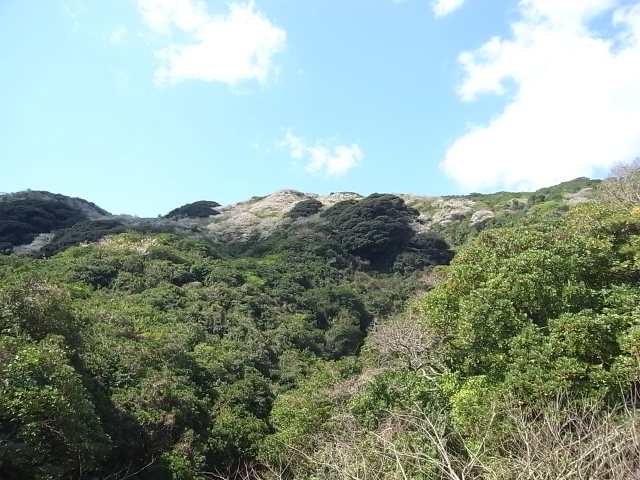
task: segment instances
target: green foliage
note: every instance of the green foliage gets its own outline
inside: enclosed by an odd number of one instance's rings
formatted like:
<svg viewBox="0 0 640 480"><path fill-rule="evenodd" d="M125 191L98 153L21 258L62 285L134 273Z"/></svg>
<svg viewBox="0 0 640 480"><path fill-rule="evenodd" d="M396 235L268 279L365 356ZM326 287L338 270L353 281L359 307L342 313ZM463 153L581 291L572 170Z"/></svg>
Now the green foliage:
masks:
<svg viewBox="0 0 640 480"><path fill-rule="evenodd" d="M434 382L407 369L389 369L373 377L369 382L365 383L358 393L350 398L347 404L347 408L361 424L371 429L377 428L387 417L392 412L398 412L409 411L416 408L436 411L445 406L448 400L440 384Z"/></svg>
<svg viewBox="0 0 640 480"><path fill-rule="evenodd" d="M249 200L244 203L250 204L254 204L266 198L266 196L252 196Z"/></svg>
<svg viewBox="0 0 640 480"><path fill-rule="evenodd" d="M448 265L455 255L441 236L428 233L423 233L414 236L410 241L406 249L398 254L395 259L392 267L392 271L407 274L414 271L438 265Z"/></svg>
<svg viewBox="0 0 640 480"><path fill-rule="evenodd" d="M270 417L270 421L274 429L274 434L265 438L260 450L260 456L262 460L275 464L283 461L283 449L289 448L305 451L314 444L309 444L311 438L317 433L330 430L332 426L329 421L332 414L348 397L348 390L340 388L343 381L361 372L361 365L353 359L345 359L339 361L317 364L297 389L283 394L276 398Z"/></svg>
<svg viewBox="0 0 640 480"><path fill-rule="evenodd" d="M70 227L79 222L87 220L86 214L76 207L71 206L66 202L57 199L15 198L9 198L0 202L0 253L9 251L15 246L30 243L39 233L48 233L58 229Z"/></svg>
<svg viewBox="0 0 640 480"><path fill-rule="evenodd" d="M568 197L581 191L585 191L585 200L593 196L588 192L599 186L601 180L593 180L582 176L573 180L561 183L551 187L542 188L533 192L500 192L484 194L474 192L466 196L445 196L445 200L457 199L473 201L473 205L471 210L450 222L436 223L431 231L439 234L449 243L456 246L461 246L476 237L481 231L497 228L516 226L523 222L530 221L543 216L561 216L569 209ZM472 213L483 209L493 212L493 217L480 222L471 222ZM424 213L432 214L437 210L431 205L415 205Z"/></svg>
<svg viewBox="0 0 640 480"><path fill-rule="evenodd" d="M556 185L539 189L534 192L525 192L517 194L513 192L499 192L486 194L476 193L472 193L467 196L481 206L495 210L499 210L508 208L517 210L549 201L559 201L563 199L566 194L571 194L587 188L593 188L599 185L601 181L584 177L579 177L572 180L560 183ZM527 199L527 203L513 202L521 198ZM457 197L443 197L448 199Z"/></svg>
<svg viewBox="0 0 640 480"><path fill-rule="evenodd" d="M324 217L330 221L331 227L337 235L342 244L348 252L378 263L389 256L389 252L396 252L406 245L413 235L410 222L418 216L418 212L406 206L401 198L393 195L372 194L364 199L355 203L350 203L341 202L330 208L324 213Z"/></svg>
<svg viewBox="0 0 640 480"><path fill-rule="evenodd" d="M420 286L417 280L398 283L394 276L356 271L351 256L323 232L298 231L294 229L250 246L241 256L225 256L223 247L171 234L144 235L129 232L105 238L98 242L69 248L42 260L1 257L0 262L0 331L3 341L0 368L8 368L27 351L52 350L47 369L59 369L69 392L37 405L51 405L69 445L47 434L45 425L56 426L44 415L34 442L28 445L18 438L26 427L12 418L16 412L30 412L36 425L38 413L14 381L4 392L0 423L2 440L1 472L10 469L16 478L101 478L135 472L139 478L202 478L202 473L233 468L260 455L263 443L274 434L273 411L279 394L297 389L313 372L358 353L372 317L395 311ZM47 389L62 381L52 376L41 387ZM57 405L68 397L69 412ZM343 366L336 375L342 378L351 367ZM33 388L30 394L39 399L40 390ZM22 369L24 383L31 374Z"/></svg>
<svg viewBox="0 0 640 480"><path fill-rule="evenodd" d="M220 206L219 203L212 201L206 201L202 200L187 204L172 210L163 217L169 219L192 218L207 218L214 215L219 215L219 212L214 209Z"/></svg>
<svg viewBox="0 0 640 480"><path fill-rule="evenodd" d="M446 280L420 302L419 308L423 315L425 328L448 338L448 367L471 379L481 375L498 391L506 391L532 404L546 401L561 390L572 390L587 395L619 394L620 386L635 375L628 369L631 362L620 347L620 341L637 321L637 310L633 305L637 296L637 257L640 222L636 216L590 204L575 207L566 220L548 219L513 227L485 232L461 251L450 267Z"/></svg>
<svg viewBox="0 0 640 480"><path fill-rule="evenodd" d="M106 236L124 233L127 229L121 222L114 220L97 220L77 223L73 227L57 230L50 242L41 249L41 255L50 256L59 253L72 246L87 242L94 242Z"/></svg>
<svg viewBox="0 0 640 480"><path fill-rule="evenodd" d="M276 432L265 440L263 455L276 466L285 466L294 478L417 478L463 478L471 472L481 478L514 478L529 467L533 469L522 478L537 478L543 471L547 478L558 478L578 469L585 478L628 478L636 469L640 443L626 444L637 424L637 383L640 378L640 288L640 216L597 204L585 204L572 208L565 217L547 216L484 232L462 249L449 267L438 270L441 281L403 315L404 329L393 328L398 322L380 320L364 344L368 369L345 379L329 378L328 384L301 382L300 387L275 400ZM420 360L415 368L402 368L406 363L394 362L389 350ZM293 451L283 459L278 456L277 445L289 445ZM597 470L603 464L614 465L618 474ZM419 330L411 320L421 322Z"/></svg>
<svg viewBox="0 0 640 480"><path fill-rule="evenodd" d="M0 258L0 476L10 478L83 478L206 479L220 472L266 479L269 471L284 478L332 479L336 478L419 479L478 477L511 478L509 468L534 449L521 447L582 405L597 405L596 413L570 417L551 438L563 445L593 445L589 437L576 444L574 434L595 426L621 403L631 416L636 408L621 395L640 380L640 217L635 213L594 203L579 205L558 216L558 195L590 185L579 179L557 191L543 191L526 205L503 191L490 201L503 202L510 210L473 227L467 218L460 238L474 238L454 258L445 240L436 234L414 234L415 211L397 197L385 194L341 203L304 222L285 222L289 228L235 249L173 234L124 233L62 251L45 259ZM611 466L635 457L628 443L627 417L616 414L606 428L622 429L608 441L622 452ZM555 456L542 439L535 445L557 463L578 453L570 449ZM406 300L435 287L405 308Z"/></svg>
<svg viewBox="0 0 640 480"><path fill-rule="evenodd" d="M323 206L321 202L315 199L309 199L296 203L294 207L288 212L286 216L294 219L303 217L307 217L318 213Z"/></svg>
<svg viewBox="0 0 640 480"><path fill-rule="evenodd" d="M543 201L558 201L563 199L564 195L571 193L575 193L583 189L597 187L602 181L595 179L590 179L586 177L579 177L570 181L562 182L553 186L539 189L533 194L537 196L544 196Z"/></svg>
<svg viewBox="0 0 640 480"><path fill-rule="evenodd" d="M3 380L0 385L0 428L3 447L0 451L0 470L5 478L12 479L35 478L74 478L95 467L107 450L109 439L103 432L93 406L78 373L69 362L62 337L49 336L34 344L19 338L0 335L0 375Z"/></svg>

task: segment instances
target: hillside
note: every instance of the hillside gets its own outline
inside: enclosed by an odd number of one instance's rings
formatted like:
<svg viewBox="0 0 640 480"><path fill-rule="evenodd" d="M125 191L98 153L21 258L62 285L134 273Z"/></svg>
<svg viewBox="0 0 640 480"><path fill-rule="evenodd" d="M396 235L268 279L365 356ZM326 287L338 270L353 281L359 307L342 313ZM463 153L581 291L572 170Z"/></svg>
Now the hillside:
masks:
<svg viewBox="0 0 640 480"><path fill-rule="evenodd" d="M78 223L49 232L48 255L0 255L0 479L280 480L412 479L417 480L532 480L542 478L627 480L640 471L640 307L640 217L637 203L637 176L607 181L605 189L583 179L528 194L504 193L438 198L376 194L365 197L350 193L319 196L287 190L226 207L207 200L178 207L165 218L147 219L101 214L93 219L62 198L43 195L39 208L58 222L71 222L76 211ZM444 235L465 242L453 250Z"/></svg>
<svg viewBox="0 0 640 480"><path fill-rule="evenodd" d="M84 200L42 191L28 191L11 194L0 194L0 253L8 253L17 248L25 246L36 240L35 245L23 253L29 253L33 251L37 251L48 243L52 233L58 230L71 227L81 222L102 219L110 217L109 213L94 204Z"/></svg>
<svg viewBox="0 0 640 480"><path fill-rule="evenodd" d="M326 195L304 193L293 190L283 190L264 197L255 197L239 203L223 206L211 200L181 206L161 218L141 218L125 215L114 216L90 202L47 192L24 192L0 195L0 251L29 255L50 255L72 245L127 231L150 232L173 232L185 235L208 238L217 242L241 244L266 238L278 231L297 225L321 221L319 213L340 202L360 199L364 196L350 192L333 193ZM484 229L513 224L525 217L565 211L572 205L589 200L599 180L578 179L532 192L500 192L493 194L472 194L464 196L422 196L407 194L397 194L408 206L417 210L420 214L411 225L415 231L440 234L450 245L461 245ZM292 218L287 215L298 203L315 200L323 205L314 215Z"/></svg>
<svg viewBox="0 0 640 480"><path fill-rule="evenodd" d="M510 224L526 216L565 211L569 206L592 199L593 189L600 181L584 178L579 179L531 192L500 192L493 194L472 194L464 196L423 196L398 193L399 197L404 199L407 205L418 210L420 214L414 226L417 231L439 233L452 244L459 245L487 227ZM197 221L187 218L181 219L182 225L199 228L204 235L219 241L235 242L267 237L281 227L289 226L294 221L287 218L287 213L298 203L310 200L318 200L325 209L342 201L363 199L361 195L351 192L340 192L327 195L308 194L293 190L283 190L264 197L254 197L246 201L217 208L217 215L211 219ZM305 216L305 222L314 221Z"/></svg>
<svg viewBox="0 0 640 480"><path fill-rule="evenodd" d="M453 255L444 241L416 234L409 225L418 214L393 195L377 195L337 208L326 208L322 222L276 230L267 238L236 247L211 240L182 226L191 236L172 233L111 232L103 238L65 248L42 260L12 255L0 256L0 376L6 381L0 384L0 478L125 478L139 471L138 479L194 478L193 468L227 469L257 455L261 441L274 430L269 417L276 396L295 388L315 369L342 361L346 372L360 368L353 362L372 323L400 312L409 298L429 288L425 278L433 266L448 263ZM54 233L53 239L86 238L90 227L120 220L125 227L141 229L144 222L111 218L82 222ZM155 227L193 221L186 218L160 221Z"/></svg>

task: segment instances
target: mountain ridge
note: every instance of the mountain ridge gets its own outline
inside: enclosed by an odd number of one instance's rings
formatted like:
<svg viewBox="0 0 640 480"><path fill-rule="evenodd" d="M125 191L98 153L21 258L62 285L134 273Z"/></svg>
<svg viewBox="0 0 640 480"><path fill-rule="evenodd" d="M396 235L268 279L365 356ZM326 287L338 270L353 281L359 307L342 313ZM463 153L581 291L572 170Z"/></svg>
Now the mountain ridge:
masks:
<svg viewBox="0 0 640 480"><path fill-rule="evenodd" d="M244 201L225 205L209 200L190 203L173 210L166 215L155 218L147 218L124 214L114 215L90 201L44 191L26 191L0 194L0 252L31 256L42 254L61 231L71 228L86 231L85 241L97 241L103 230L105 235L120 233L129 229L148 231L172 231L188 236L202 237L225 243L245 243L267 238L280 229L311 222L321 222L320 213L340 202L361 200L367 197L354 192L333 192L325 195L284 189L265 196L256 196ZM523 216L566 210L570 205L591 200L594 186L600 181L582 177L533 192L501 192L482 194L432 196L401 193L392 194L402 199L406 205L418 211L419 215L411 225L416 233L433 233L441 235L452 245L460 245L483 229L508 224ZM299 202L314 200L322 204L320 212L299 218L291 218L286 216ZM42 216L41 211L54 208L66 208L70 217L36 224ZM170 214L198 204L200 213L195 216ZM28 205L30 209L17 218L15 208ZM205 203L212 212L209 217L201 212ZM20 236L15 234L16 229L25 232Z"/></svg>

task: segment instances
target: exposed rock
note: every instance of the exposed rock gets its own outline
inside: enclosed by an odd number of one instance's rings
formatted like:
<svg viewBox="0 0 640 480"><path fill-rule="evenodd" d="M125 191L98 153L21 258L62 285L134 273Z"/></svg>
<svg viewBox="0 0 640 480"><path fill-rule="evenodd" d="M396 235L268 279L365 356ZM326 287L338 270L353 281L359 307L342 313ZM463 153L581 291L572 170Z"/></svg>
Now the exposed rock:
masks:
<svg viewBox="0 0 640 480"><path fill-rule="evenodd" d="M287 221L277 217L261 217L249 212L241 212L234 215L219 216L220 220L209 224L202 229L204 233L219 241L236 242L245 242L249 240L268 237L276 228L279 224Z"/></svg>
<svg viewBox="0 0 640 480"><path fill-rule="evenodd" d="M333 192L328 195L309 195L309 198L315 198L321 202L327 207L331 206L342 201L351 200L358 200L363 198L363 196L353 192Z"/></svg>
<svg viewBox="0 0 640 480"><path fill-rule="evenodd" d="M445 225L462 219L471 211L474 204L472 200L461 198L455 198L447 200L440 199L433 202L433 205L440 210L435 212L431 218L431 222L435 224Z"/></svg>
<svg viewBox="0 0 640 480"><path fill-rule="evenodd" d="M247 201L224 206L217 209L221 214L209 221L211 222L202 228L205 234L220 241L235 242L241 242L269 236L280 226L286 224L290 224L294 221L284 217L297 203L309 199L316 199L322 203L325 208L345 200L362 198L362 196L355 193L347 192L332 193L327 195L307 194L294 190L281 190L265 197L255 197ZM297 223L308 222L316 222L320 219L317 215L304 219L299 219Z"/></svg>
<svg viewBox="0 0 640 480"><path fill-rule="evenodd" d="M228 212L232 214L243 213L250 213L260 217L271 216L281 217L297 203L309 197L309 196L301 192L294 190L281 190L263 198L255 197L258 200L251 200L220 208L217 210L223 213Z"/></svg>
<svg viewBox="0 0 640 480"><path fill-rule="evenodd" d="M494 217L494 213L493 211L484 209L486 210L479 210L473 213L470 220L470 225L475 225L483 222L489 219Z"/></svg>
<svg viewBox="0 0 640 480"><path fill-rule="evenodd" d="M412 228L416 234L424 233L428 233L431 229L433 225L428 216L420 215L417 220L411 223Z"/></svg>
<svg viewBox="0 0 640 480"><path fill-rule="evenodd" d="M411 194L399 193L394 195L396 195L404 199L407 205L419 204L420 203L431 204L438 201L442 201L442 197L434 196L419 195Z"/></svg>
<svg viewBox="0 0 640 480"><path fill-rule="evenodd" d="M509 208L513 210L523 209L527 204L528 202L529 201L525 198L512 198L509 202Z"/></svg>
<svg viewBox="0 0 640 480"><path fill-rule="evenodd" d="M96 242L103 247L108 249L132 252L143 254L146 254L151 247L158 245L157 239L153 238L134 239L122 237L107 236Z"/></svg>

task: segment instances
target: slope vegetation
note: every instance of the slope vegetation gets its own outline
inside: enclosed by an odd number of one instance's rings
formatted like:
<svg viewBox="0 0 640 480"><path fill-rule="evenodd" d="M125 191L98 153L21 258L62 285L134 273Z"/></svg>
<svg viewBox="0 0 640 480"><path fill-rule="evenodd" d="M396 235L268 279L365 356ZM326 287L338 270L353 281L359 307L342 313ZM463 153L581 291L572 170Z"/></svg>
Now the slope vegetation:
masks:
<svg viewBox="0 0 640 480"><path fill-rule="evenodd" d="M347 480L573 479L618 480L633 478L640 469L640 219L638 205L609 193L618 184L607 181L597 201L583 202L593 185L581 180L527 196L515 210L512 194L428 200L387 194L314 196L288 191L216 209L220 215L137 221L122 218L79 223L61 233L103 231L79 245L68 243L45 258L0 255L0 479L102 479ZM432 206L451 201L474 202L464 218L447 223ZM464 231L465 221L491 210L481 229ZM445 238L457 236L463 244L453 252ZM144 226L174 232L130 231ZM229 242L220 241L233 231L240 235Z"/></svg>

